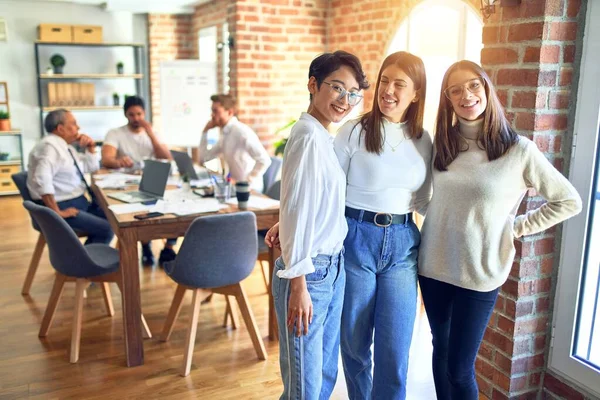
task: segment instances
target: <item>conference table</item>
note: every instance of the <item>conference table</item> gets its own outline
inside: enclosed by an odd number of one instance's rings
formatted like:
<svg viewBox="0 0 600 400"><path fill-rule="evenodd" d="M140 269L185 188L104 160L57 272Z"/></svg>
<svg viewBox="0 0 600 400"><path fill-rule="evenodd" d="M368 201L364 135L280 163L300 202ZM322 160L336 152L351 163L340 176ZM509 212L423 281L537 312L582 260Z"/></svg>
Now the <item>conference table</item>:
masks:
<svg viewBox="0 0 600 400"><path fill-rule="evenodd" d="M120 262L120 269L123 281L122 295L125 347L127 366L132 367L144 364L144 356L141 320L140 267L140 262L138 252L138 242L175 237L183 237L186 231L193 220L202 215L235 213L240 211L237 205L230 205L216 212L183 216L177 216L173 214L166 214L160 217L143 220L134 219L134 215L139 213L116 214L108 207L113 204L125 204L117 200L111 198L107 195L118 190L101 189L92 181L92 188L99 206L103 209L112 228L119 240ZM279 206L272 206L264 209L257 209L249 208L256 216L258 229L268 229L279 221ZM269 287L269 337L272 341L277 339L277 326L272 295ZM269 253L270 277L272 275L278 251L271 249ZM251 196L265 196L253 192ZM132 186L127 190L136 190L136 186Z"/></svg>

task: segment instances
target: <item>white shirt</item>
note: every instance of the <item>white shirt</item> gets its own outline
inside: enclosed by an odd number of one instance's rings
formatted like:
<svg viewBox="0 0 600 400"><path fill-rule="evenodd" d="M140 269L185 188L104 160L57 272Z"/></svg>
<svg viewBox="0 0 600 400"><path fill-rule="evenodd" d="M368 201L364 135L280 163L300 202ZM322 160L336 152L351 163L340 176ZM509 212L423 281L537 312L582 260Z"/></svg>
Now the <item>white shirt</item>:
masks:
<svg viewBox="0 0 600 400"><path fill-rule="evenodd" d="M145 129L138 133L132 132L126 125L118 128L111 129L107 134L103 144L111 146L117 149L117 157L129 156L134 162L139 162L143 160L155 157L153 144ZM153 133L159 142L163 142L160 136L155 132Z"/></svg>
<svg viewBox="0 0 600 400"><path fill-rule="evenodd" d="M262 192L263 186L263 182L262 177L265 172L271 163L270 158L255 132L248 126L239 121L236 117L232 117L229 121L223 128L223 132L217 143L209 150L207 148L207 134L203 132L199 147L199 158L201 163L208 161L222 154L228 166L230 175L235 181L244 182L251 178L252 182L251 187L255 190Z"/></svg>
<svg viewBox="0 0 600 400"><path fill-rule="evenodd" d="M52 194L57 202L73 199L83 195L85 186L69 152L73 154L83 174L99 170L100 159L98 153L92 154L87 152L83 154L78 153L74 147L67 144L65 140L56 134L49 134L42 139L32 150L29 156L27 186L31 196L35 200L40 200L43 195Z"/></svg>
<svg viewBox="0 0 600 400"><path fill-rule="evenodd" d="M425 130L421 138L408 139L407 123L391 123L384 119L385 142L380 155L366 151L364 131L361 136L362 127L358 120L348 121L340 130L335 138L334 147L341 166L347 177L346 205L353 208L376 212L383 212L395 214L405 214L416 210L423 214L430 199L432 191L431 176L432 138Z"/></svg>
<svg viewBox="0 0 600 400"><path fill-rule="evenodd" d="M285 150L282 170L280 212L280 239L283 261L287 269L277 272L279 277L289 279L308 274L316 271L311 259L319 254L333 255L341 250L348 229L344 214L345 192L345 176L333 149L333 139L321 123L307 113L303 113L292 129Z"/></svg>

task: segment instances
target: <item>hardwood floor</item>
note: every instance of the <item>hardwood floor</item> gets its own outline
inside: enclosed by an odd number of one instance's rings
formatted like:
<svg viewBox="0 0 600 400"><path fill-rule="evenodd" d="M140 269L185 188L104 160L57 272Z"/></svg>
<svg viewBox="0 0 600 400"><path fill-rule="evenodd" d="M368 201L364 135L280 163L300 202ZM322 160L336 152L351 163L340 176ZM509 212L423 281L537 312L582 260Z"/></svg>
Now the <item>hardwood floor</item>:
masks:
<svg viewBox="0 0 600 400"><path fill-rule="evenodd" d="M97 284L89 288L85 301L79 363L69 364L69 352L75 288L74 283L66 284L53 324L47 337L40 340L38 333L52 285L54 274L45 249L29 296L21 296L20 291L37 238L18 196L0 198L0 269L3 275L0 286L0 399L127 398L202 399L275 399L280 395L282 387L278 363L278 345L267 339L267 298L261 273L257 268L243 284L247 292L268 353L268 361L258 361L249 335L243 323L236 330L222 327L225 304L223 296L215 295L212 302L201 307L191 374L183 379L179 374L182 366L187 325L192 294L187 292L181 313L168 343L158 341L176 286L160 268L144 269L141 275L142 295L142 309L154 337L144 341L145 365L133 368L125 368L125 362L120 294L116 285L111 284L115 313L114 317L108 317L102 296L101 286ZM420 309L414 333L408 387L408 400L422 400L435 399L430 363L431 339L424 311ZM342 399L347 397L340 363L340 374L333 398ZM153 244L157 256L162 244L156 240Z"/></svg>

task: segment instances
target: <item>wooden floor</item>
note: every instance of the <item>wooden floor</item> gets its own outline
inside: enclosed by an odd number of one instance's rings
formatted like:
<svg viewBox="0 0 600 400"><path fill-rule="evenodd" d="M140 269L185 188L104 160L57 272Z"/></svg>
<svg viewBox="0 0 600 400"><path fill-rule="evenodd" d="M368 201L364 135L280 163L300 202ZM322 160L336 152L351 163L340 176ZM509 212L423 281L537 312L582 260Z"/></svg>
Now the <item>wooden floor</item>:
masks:
<svg viewBox="0 0 600 400"><path fill-rule="evenodd" d="M138 398L184 399L189 398L218 399L276 399L282 392L278 362L278 345L267 340L267 298L259 269L244 282L269 355L267 362L257 360L249 335L244 326L236 330L221 327L225 305L222 296L215 296L213 302L201 308L198 331L191 374L185 378L179 376L183 355L190 294L186 298L179 320L168 343L159 342L157 338L162 327L176 287L161 269L143 269L141 276L143 311L155 338L145 340L145 365L133 368L125 367L121 305L118 289L112 285L115 317L107 317L99 286L91 286L85 303L80 358L78 364L70 364L68 354L75 284L67 284L48 338L38 339L38 332L54 276L45 250L29 296L21 296L20 291L37 236L18 196L0 198L0 269L2 276L0 283L0 399L37 398L41 399ZM415 328L408 383L408 400L435 399L430 363L431 351L429 328L424 312L421 308ZM340 363L340 374L333 399L347 399ZM158 255L161 244L156 242L153 248Z"/></svg>

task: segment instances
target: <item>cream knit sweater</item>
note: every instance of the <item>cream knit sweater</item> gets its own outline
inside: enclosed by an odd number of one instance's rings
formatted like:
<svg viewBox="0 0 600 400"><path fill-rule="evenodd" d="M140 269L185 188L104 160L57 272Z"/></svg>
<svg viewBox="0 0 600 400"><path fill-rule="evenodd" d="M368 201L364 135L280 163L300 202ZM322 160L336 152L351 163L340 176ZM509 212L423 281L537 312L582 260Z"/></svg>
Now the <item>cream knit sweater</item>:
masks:
<svg viewBox="0 0 600 400"><path fill-rule="evenodd" d="M478 147L476 140L483 124L483 120L473 121L460 120L460 133L469 149L460 153L444 172L432 168L433 184L433 195L422 230L422 238L419 255L419 274L423 276L464 288L483 292L492 290L502 285L508 277L515 253L513 238L540 232L580 212L582 207L580 197L572 185L544 156L533 142L523 136L504 156L492 161L488 161L486 152ZM515 216L518 207L528 188L534 188L547 202L540 207L523 215Z"/></svg>

